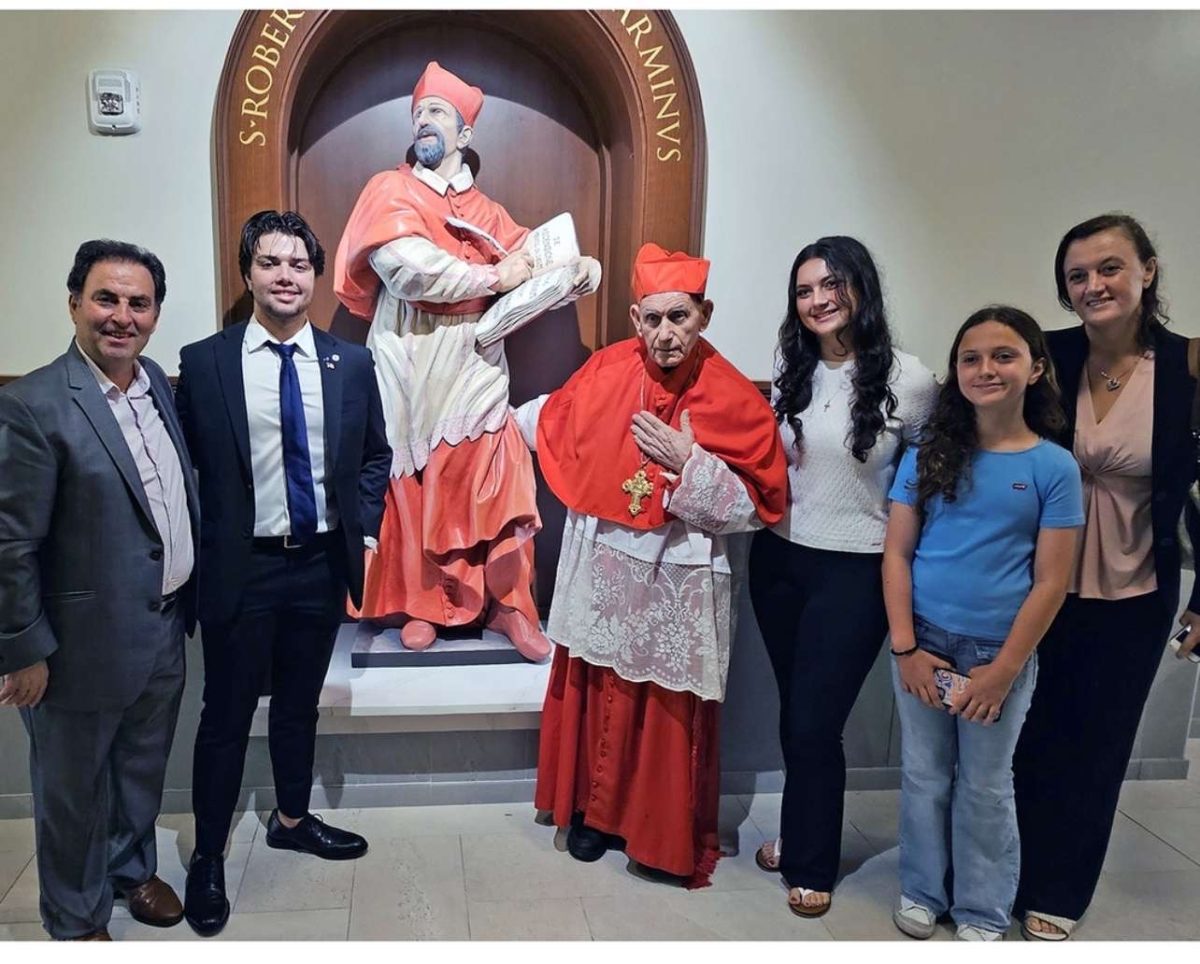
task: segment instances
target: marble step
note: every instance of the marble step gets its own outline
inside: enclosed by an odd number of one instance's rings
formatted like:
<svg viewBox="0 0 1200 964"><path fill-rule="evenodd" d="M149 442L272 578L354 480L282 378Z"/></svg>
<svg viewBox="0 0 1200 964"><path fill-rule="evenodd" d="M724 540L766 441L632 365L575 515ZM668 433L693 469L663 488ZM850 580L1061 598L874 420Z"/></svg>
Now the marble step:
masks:
<svg viewBox="0 0 1200 964"><path fill-rule="evenodd" d="M550 668L550 659L538 665L525 661L487 664L445 665L423 663L394 666L354 667L352 657L356 643L362 644L360 624L347 623L340 629L319 703L318 734L378 733L537 729ZM267 735L268 697L263 697L255 714L251 736ZM432 650L443 646L440 640Z"/></svg>

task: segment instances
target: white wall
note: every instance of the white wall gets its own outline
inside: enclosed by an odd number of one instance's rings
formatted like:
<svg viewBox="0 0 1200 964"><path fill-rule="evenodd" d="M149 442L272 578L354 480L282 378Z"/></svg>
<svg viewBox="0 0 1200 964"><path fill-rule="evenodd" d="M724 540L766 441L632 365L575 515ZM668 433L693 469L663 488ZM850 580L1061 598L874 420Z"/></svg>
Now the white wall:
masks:
<svg viewBox="0 0 1200 964"><path fill-rule="evenodd" d="M1176 330L1200 335L1200 280L1190 266L1200 252L1196 166L1200 151L1200 13L862 13L677 11L702 87L709 146L706 251L714 264L710 290L718 306L710 336L750 377L768 378L775 333L785 307L787 270L798 247L824 233L852 233L870 246L883 270L894 323L903 345L940 371L954 329L969 312L992 299L1016 302L1052 328L1072 321L1053 301L1052 257L1057 240L1069 225L1108 208L1124 208L1144 219L1159 243ZM214 331L217 322L213 232L212 113L218 76L238 15L237 11L151 12L0 12L0 212L0 278L7 308L0 316L0 374L23 373L60 353L69 338L64 281L76 244L87 236L110 235L139 241L159 253L168 268L169 294L150 352L173 371L179 346ZM145 130L129 138L100 138L87 133L84 85L89 68L120 65L140 72L143 86Z"/></svg>
<svg viewBox="0 0 1200 964"><path fill-rule="evenodd" d="M1074 322L1054 301L1053 258L1058 240L1069 226L1108 209L1122 208L1142 219L1158 243L1177 331L1200 335L1200 281L1192 267L1200 253L1197 160L1200 156L1200 15L1193 13L861 13L677 11L701 84L710 147L706 250L714 265L710 286L717 304L711 339L751 377L769 377L774 334L786 308L786 275L798 248L824 234L854 234L872 250L883 272L892 320L904 345L941 373L954 331L970 312L990 301L1010 301L1032 312L1046 328Z"/></svg>
<svg viewBox="0 0 1200 964"><path fill-rule="evenodd" d="M168 291L159 326L148 353L175 372L180 346L217 330L211 129L217 83L238 14L234 11L168 12L0 12L0 173L0 289L5 295L5 309L0 315L0 374L22 374L63 352L71 336L65 281L78 243L92 237L113 237L143 244L160 256L167 270ZM142 81L143 131L126 137L101 137L88 133L85 89L89 70L99 67L123 67L137 71Z"/></svg>

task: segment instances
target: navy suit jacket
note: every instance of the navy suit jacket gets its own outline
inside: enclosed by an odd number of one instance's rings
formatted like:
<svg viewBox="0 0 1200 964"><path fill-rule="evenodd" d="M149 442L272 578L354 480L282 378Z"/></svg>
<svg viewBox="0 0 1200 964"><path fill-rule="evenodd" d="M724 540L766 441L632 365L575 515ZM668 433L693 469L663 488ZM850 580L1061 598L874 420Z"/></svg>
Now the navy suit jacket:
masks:
<svg viewBox="0 0 1200 964"><path fill-rule="evenodd" d="M175 401L199 480L201 533L197 559L199 582L198 616L201 623L226 623L238 613L249 563L255 524L254 492L242 367L243 341L246 321L182 349ZM367 348L344 341L314 327L313 336L320 367L325 418L326 495L338 509L350 596L356 605L361 605L364 571L364 535L378 536L392 460L372 356Z"/></svg>
<svg viewBox="0 0 1200 964"><path fill-rule="evenodd" d="M1197 477L1196 446L1192 439L1190 417L1197 384L1188 369L1188 339L1160 328L1154 333L1154 381L1151 450L1151 513L1156 580L1164 602L1173 617L1179 606L1181 555L1178 530L1188 488ZM1048 345L1062 391L1062 401L1069 425L1069 438L1074 439L1077 398L1089 347L1084 326L1046 332ZM1193 547L1200 547L1200 526L1194 512L1187 512L1186 519ZM1187 609L1200 613L1200 580L1196 580Z"/></svg>
<svg viewBox="0 0 1200 964"><path fill-rule="evenodd" d="M44 701L50 705L82 712L128 707L144 691L160 651L146 641L160 639L164 550L133 455L92 372L72 340L66 354L0 389L0 675L47 659L50 677ZM171 398L171 387L161 368L144 355L138 361L149 377L151 396L178 453L183 472L194 545L198 545L199 509L191 467ZM178 594L188 633L194 628L195 570Z"/></svg>

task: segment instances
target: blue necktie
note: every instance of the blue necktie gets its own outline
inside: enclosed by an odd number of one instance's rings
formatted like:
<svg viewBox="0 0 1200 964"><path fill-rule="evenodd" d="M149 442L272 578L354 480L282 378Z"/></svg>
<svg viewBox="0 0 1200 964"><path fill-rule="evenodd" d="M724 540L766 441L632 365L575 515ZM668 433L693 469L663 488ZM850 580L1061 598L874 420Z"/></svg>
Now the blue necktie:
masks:
<svg viewBox="0 0 1200 964"><path fill-rule="evenodd" d="M293 357L296 346L267 342L268 346L281 358L279 389L283 451L287 499L292 539L301 543L309 541L316 533L316 507L305 416L299 381Z"/></svg>

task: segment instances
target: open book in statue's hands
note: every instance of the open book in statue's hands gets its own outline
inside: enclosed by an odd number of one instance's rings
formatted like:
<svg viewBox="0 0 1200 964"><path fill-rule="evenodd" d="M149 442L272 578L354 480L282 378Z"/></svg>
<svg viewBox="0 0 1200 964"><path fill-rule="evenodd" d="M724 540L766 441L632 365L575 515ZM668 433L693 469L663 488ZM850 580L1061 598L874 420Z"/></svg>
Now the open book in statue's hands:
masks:
<svg viewBox="0 0 1200 964"><path fill-rule="evenodd" d="M581 258L573 218L569 212L564 212L531 231L521 247L533 257L533 277L498 298L476 323L476 339L484 348L506 337L547 311L596 290L601 276L600 264L592 258ZM505 257L510 253L483 229L457 218L447 217L447 224L479 235Z"/></svg>

